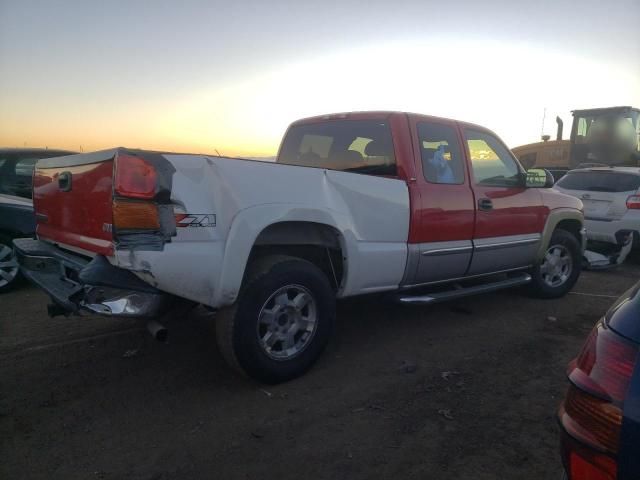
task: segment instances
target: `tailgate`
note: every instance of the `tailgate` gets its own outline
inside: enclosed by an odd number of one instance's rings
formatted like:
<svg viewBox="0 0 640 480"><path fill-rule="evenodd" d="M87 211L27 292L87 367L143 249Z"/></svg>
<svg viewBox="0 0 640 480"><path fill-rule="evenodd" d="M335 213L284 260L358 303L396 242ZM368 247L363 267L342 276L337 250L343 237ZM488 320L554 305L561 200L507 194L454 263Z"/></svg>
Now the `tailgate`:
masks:
<svg viewBox="0 0 640 480"><path fill-rule="evenodd" d="M113 251L112 220L113 165L116 150L45 159L38 162L34 171L33 200L36 219L36 232L39 238L105 255L111 255Z"/></svg>
<svg viewBox="0 0 640 480"><path fill-rule="evenodd" d="M587 218L602 219L612 219L620 217L626 212L626 205L625 203L626 197L622 198L622 202L616 202L616 195L614 194L601 192L581 192L579 198L581 198L584 206L584 213Z"/></svg>

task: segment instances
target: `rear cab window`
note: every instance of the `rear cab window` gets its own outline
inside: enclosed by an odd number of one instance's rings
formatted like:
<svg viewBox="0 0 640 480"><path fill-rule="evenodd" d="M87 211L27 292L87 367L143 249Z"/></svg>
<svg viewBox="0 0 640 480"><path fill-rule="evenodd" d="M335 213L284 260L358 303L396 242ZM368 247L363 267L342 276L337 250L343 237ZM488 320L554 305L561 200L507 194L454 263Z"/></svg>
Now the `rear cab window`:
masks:
<svg viewBox="0 0 640 480"><path fill-rule="evenodd" d="M636 192L640 187L640 175L602 171L576 171L569 172L557 182L558 187L568 190L573 190L616 193L621 192Z"/></svg>
<svg viewBox="0 0 640 480"><path fill-rule="evenodd" d="M276 162L284 164L319 168L382 176L397 176L396 163L390 129L386 121L370 120L333 120L331 121L308 124L294 125L288 131Z"/></svg>

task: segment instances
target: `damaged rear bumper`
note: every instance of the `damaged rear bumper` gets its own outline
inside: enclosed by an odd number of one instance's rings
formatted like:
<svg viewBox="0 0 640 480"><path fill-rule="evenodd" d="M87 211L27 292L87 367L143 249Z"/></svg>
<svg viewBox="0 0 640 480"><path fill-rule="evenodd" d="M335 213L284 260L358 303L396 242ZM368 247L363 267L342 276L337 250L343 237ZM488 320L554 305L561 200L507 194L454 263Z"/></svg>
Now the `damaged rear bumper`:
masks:
<svg viewBox="0 0 640 480"><path fill-rule="evenodd" d="M48 293L59 309L49 310L64 313L76 313L89 312L102 315L122 317L154 317L164 312L176 298L153 287L140 279L131 272L111 265L104 256L99 255L91 259L70 253L46 242L28 238L14 239L14 247L22 273L25 277Z"/></svg>

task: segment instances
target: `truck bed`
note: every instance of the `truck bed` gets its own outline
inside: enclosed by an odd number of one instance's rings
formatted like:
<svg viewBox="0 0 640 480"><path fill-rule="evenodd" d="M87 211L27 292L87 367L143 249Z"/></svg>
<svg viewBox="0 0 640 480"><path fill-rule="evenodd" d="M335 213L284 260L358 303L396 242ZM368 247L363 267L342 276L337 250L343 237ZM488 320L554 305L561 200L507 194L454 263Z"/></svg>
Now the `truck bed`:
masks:
<svg viewBox="0 0 640 480"><path fill-rule="evenodd" d="M278 222L315 222L335 227L349 256L347 280L338 294L344 295L397 288L403 276L406 261L410 211L407 184L399 179L249 160L184 154L154 152L119 148L104 151L43 160L37 164L34 188L38 238L87 256L103 255L115 266L129 270L151 285L163 291L211 306L230 304L234 301L241 282L244 268L254 242L264 228ZM118 192L117 170L130 158L141 159L157 171L157 186L148 199L128 198ZM114 206L124 204L139 207L141 202L158 209L159 227L140 231L119 229L114 223ZM66 191L59 177L69 171L72 187Z"/></svg>

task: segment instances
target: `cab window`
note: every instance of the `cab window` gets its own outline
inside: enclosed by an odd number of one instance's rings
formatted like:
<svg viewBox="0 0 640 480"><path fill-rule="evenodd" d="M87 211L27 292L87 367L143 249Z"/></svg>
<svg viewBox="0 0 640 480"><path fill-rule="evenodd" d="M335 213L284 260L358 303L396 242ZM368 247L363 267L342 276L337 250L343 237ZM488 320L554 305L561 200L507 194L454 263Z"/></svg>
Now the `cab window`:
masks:
<svg viewBox="0 0 640 480"><path fill-rule="evenodd" d="M421 122L417 125L424 179L431 183L446 184L462 184L464 180L464 167L455 127L437 123Z"/></svg>
<svg viewBox="0 0 640 480"><path fill-rule="evenodd" d="M383 121L335 120L310 124L297 125L290 128L283 142L277 163L321 168L375 175L396 176L396 165L391 134L388 124Z"/></svg>
<svg viewBox="0 0 640 480"><path fill-rule="evenodd" d="M522 182L522 174L521 169L512 155L506 147L493 135L483 132L470 129L465 129L465 136L469 151L474 180L476 184L480 185L497 186L519 186Z"/></svg>

